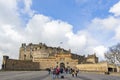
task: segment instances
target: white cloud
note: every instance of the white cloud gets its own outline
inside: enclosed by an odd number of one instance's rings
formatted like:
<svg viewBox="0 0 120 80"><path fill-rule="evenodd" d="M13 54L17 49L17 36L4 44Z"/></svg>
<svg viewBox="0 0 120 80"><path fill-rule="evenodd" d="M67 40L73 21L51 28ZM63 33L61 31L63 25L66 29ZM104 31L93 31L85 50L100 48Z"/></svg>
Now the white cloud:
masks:
<svg viewBox="0 0 120 80"><path fill-rule="evenodd" d="M119 2L115 4L115 5L110 8L109 12L113 13L115 17L116 16L120 16L120 0Z"/></svg>
<svg viewBox="0 0 120 80"><path fill-rule="evenodd" d="M0 69L2 65L3 54L4 53L0 52Z"/></svg>
<svg viewBox="0 0 120 80"><path fill-rule="evenodd" d="M31 10L32 0L24 0L24 6L25 4L23 11L23 13L25 13L29 15L31 17L32 17L35 11Z"/></svg>
<svg viewBox="0 0 120 80"><path fill-rule="evenodd" d="M105 30L112 30L118 26L119 24L120 26L119 19L114 18L116 17L110 16L108 17L103 19L97 18L93 19L92 21L92 25L90 26L95 27L93 26L98 27L100 28L98 29Z"/></svg>
<svg viewBox="0 0 120 80"><path fill-rule="evenodd" d="M115 33L114 39L119 40L120 40L120 25L115 29L116 35Z"/></svg>
<svg viewBox="0 0 120 80"><path fill-rule="evenodd" d="M0 14L0 24L12 24L12 25L16 24L16 26L20 25L21 23L20 22L19 13L16 11L18 10L17 5L17 1L15 0L10 0L6 2L5 0L0 0L0 11L1 9Z"/></svg>
<svg viewBox="0 0 120 80"><path fill-rule="evenodd" d="M107 50L107 48L105 46L101 45L94 47L94 49L93 50L100 59L100 60L104 60L105 59L104 54Z"/></svg>
<svg viewBox="0 0 120 80"><path fill-rule="evenodd" d="M70 45L74 47L79 47L77 46L81 47L80 46L82 47L86 45L86 40L87 42L86 37L85 35L78 35L72 34L74 35L70 35L68 36L69 40L68 42L69 44Z"/></svg>
<svg viewBox="0 0 120 80"><path fill-rule="evenodd" d="M28 23L26 28L25 30L26 40L27 38L26 42L31 42L36 43L43 42L47 44L47 45L54 46L60 46L65 48L66 49L72 49L73 54L74 53L77 53L83 55L81 54L85 54L83 49L88 48L90 48L87 46L93 46L99 43L94 39L91 37L90 33L87 32L87 30L80 30L78 33L74 34L73 31L73 26L63 21L58 20L54 20L49 17L39 14L36 15L34 15ZM63 44L60 44L60 42L63 42Z"/></svg>
<svg viewBox="0 0 120 80"><path fill-rule="evenodd" d="M34 39L35 37L34 42L44 42L48 44L49 42L49 45L59 45L60 42L62 41L62 42L66 40L65 34L71 32L72 28L73 27L69 24L68 24L65 22L58 20L54 20L49 17L39 14L40 15L34 15L30 21L29 21L25 30L26 36L28 36L29 39L27 40L33 40L33 37Z"/></svg>
<svg viewBox="0 0 120 80"><path fill-rule="evenodd" d="M21 35L16 31L15 31L13 26L9 25L4 25L0 27L3 28L4 36L5 34L7 38L8 37L12 39L14 41L18 42L19 39L21 41L23 39L22 35ZM9 37L10 36L12 37Z"/></svg>
<svg viewBox="0 0 120 80"><path fill-rule="evenodd" d="M99 34L99 38L103 38L104 40L106 37L108 40L106 41L111 41L118 42L120 39L120 30L119 32L120 28L120 18L118 17L110 16L108 17L103 19L97 18L93 19L91 24L89 28L90 30L95 31L96 35L98 36ZM109 37L109 39L107 38L108 37Z"/></svg>

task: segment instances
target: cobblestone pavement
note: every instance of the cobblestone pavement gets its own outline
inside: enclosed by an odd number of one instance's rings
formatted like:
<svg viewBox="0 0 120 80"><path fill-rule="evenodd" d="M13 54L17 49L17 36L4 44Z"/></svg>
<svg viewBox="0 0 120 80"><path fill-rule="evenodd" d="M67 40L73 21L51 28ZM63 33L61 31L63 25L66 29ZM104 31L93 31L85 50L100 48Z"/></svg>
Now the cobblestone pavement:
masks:
<svg viewBox="0 0 120 80"><path fill-rule="evenodd" d="M45 71L3 71L5 72L0 72L0 80L52 80L52 79L51 75L47 75L49 74ZM120 80L120 77L116 76L107 75L101 74L86 73L80 73L79 72L78 77L73 77L69 74L65 74L64 76L66 77L63 79L58 78L60 79L54 79L57 80Z"/></svg>

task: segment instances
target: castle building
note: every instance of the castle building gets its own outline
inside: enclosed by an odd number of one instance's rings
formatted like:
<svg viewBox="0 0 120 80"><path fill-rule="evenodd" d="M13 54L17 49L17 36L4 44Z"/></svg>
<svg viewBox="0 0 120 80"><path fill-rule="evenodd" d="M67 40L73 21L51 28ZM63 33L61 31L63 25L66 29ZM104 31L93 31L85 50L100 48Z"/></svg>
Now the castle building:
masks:
<svg viewBox="0 0 120 80"><path fill-rule="evenodd" d="M86 57L85 56L81 56L76 54L71 53L71 50L66 50L62 48L58 47L50 47L46 46L46 44L41 43L37 44L33 44L31 43L27 45L25 43L20 47L20 51L19 60L30 60L34 62L38 62L40 65L40 69L44 69L52 66L61 66L61 64L65 66L63 67L73 67L78 64L81 63L90 63L87 61L89 61L88 59L91 59L91 63L95 63L97 62L96 60L98 59L95 55L90 57L90 54L87 59ZM49 63L51 64L48 64Z"/></svg>
<svg viewBox="0 0 120 80"><path fill-rule="evenodd" d="M37 44L33 44L31 43L27 45L26 45L24 42L20 48L19 59L20 60L34 60L34 59L39 57L40 58L49 58L55 56L57 54L61 54L61 53L65 55L67 54L71 54L71 58L74 59L78 59L78 63L80 64L81 63L97 63L98 61L98 56L97 58L95 54L93 55L88 55L88 57L83 56L76 54L71 53L71 50L66 50L62 48L58 47L49 47L45 44L41 43Z"/></svg>
<svg viewBox="0 0 120 80"><path fill-rule="evenodd" d="M71 53L71 50L66 50L62 48L58 47L50 47L45 44L42 43L36 44L29 43L27 46L25 43L23 43L20 48L19 51L19 58L18 60L14 59L9 59L9 57L7 56L3 56L3 60L2 69L5 70L37 70L46 69L52 67L56 67L56 66L65 68L66 67L74 68L76 67L80 70L86 70L90 71L91 70L95 71L97 69L98 71L102 71L104 70L108 71L108 68L107 64L105 62L104 64L98 63L98 57L96 57L96 54L90 55L87 56L87 57L80 55ZM111 67L113 68L111 69L115 68L116 67ZM110 67L111 68L110 66L109 68L111 71Z"/></svg>
<svg viewBox="0 0 120 80"><path fill-rule="evenodd" d="M53 56L58 53L66 53L64 54L69 53L70 53L70 50L67 50L69 51L62 49L64 48L56 47L49 47L42 43L37 44L33 44L31 43L27 45L26 45L24 42L20 48L19 60L33 60L33 57L38 56L36 57L43 58L47 58Z"/></svg>

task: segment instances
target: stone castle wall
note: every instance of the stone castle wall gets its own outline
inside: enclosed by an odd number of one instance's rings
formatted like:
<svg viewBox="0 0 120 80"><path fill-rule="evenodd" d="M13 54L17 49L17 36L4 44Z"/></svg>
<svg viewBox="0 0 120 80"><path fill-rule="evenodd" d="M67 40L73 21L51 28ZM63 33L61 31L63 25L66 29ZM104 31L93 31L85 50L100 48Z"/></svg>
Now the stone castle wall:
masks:
<svg viewBox="0 0 120 80"><path fill-rule="evenodd" d="M3 64L2 69L9 70L32 70L45 69L51 67L60 66L61 62L62 63L66 66L64 67L70 67L72 68L79 64L92 63L97 63L98 61L98 59L94 53L94 55L90 55L87 57L76 54L71 53L71 51L69 50L64 50L63 48L57 47L49 47L44 44L40 43L41 44L33 44L31 43L27 45L26 44L22 44L21 48L20 46L19 60L9 59L9 57L5 56L3 58Z"/></svg>
<svg viewBox="0 0 120 80"><path fill-rule="evenodd" d="M72 54L71 58L74 59L78 59L78 62L79 64L88 62L87 57L86 59L85 55L81 56L83 55L79 55L71 53L71 51L72 50L66 50L62 48L58 47L49 47L46 45L42 43L37 44L33 44L31 43L27 45L25 43L21 45L23 46L20 47L19 55L19 59L22 60L33 60L33 57L38 56L42 58L47 58L51 56L55 56L53 55L60 53L64 53L65 54L70 53ZM93 60L93 63L97 62L96 63L98 62L94 61L96 57L95 58L93 57L89 59L92 59L91 64Z"/></svg>
<svg viewBox="0 0 120 80"><path fill-rule="evenodd" d="M49 47L42 43L37 44L33 44L31 43L27 45L25 43L21 45L23 46L20 47L20 51L19 58L21 60L32 60L33 56L40 54L38 55L42 57L40 58L46 57L53 56L58 53L62 53L60 52L65 53L70 53L69 49L68 51L63 49L64 48L56 47Z"/></svg>
<svg viewBox="0 0 120 80"><path fill-rule="evenodd" d="M52 67L53 67L53 68L57 66L60 67L61 62L63 65L64 63L64 67L68 67L72 68L76 67L74 66L78 64L78 59L73 59L71 58L71 54L55 54L57 55L47 58L41 58L38 56L39 57L34 57L32 61L30 60L21 60L9 59L9 57L7 56L3 56L3 64L2 69L5 70L35 70L46 69Z"/></svg>
<svg viewBox="0 0 120 80"><path fill-rule="evenodd" d="M28 61L21 60L9 59L9 57L8 56L4 56L3 59L2 69L5 70L39 70L40 68L40 64L36 62Z"/></svg>
<svg viewBox="0 0 120 80"><path fill-rule="evenodd" d="M98 57L96 57L96 54L92 54L94 55L88 55L86 58L86 63L98 63Z"/></svg>
<svg viewBox="0 0 120 80"><path fill-rule="evenodd" d="M76 67L74 66L78 64L78 59L73 59L71 58L71 54L57 54L53 57L45 58L41 58L37 57L33 59L33 62L39 62L40 64L40 68L43 69L49 68L52 67L56 67L57 65L59 68L61 63L64 64L64 67L68 67L72 68Z"/></svg>
<svg viewBox="0 0 120 80"><path fill-rule="evenodd" d="M102 72L108 72L108 67L107 63L99 63L95 64L80 64L76 65L77 68L82 71L89 71Z"/></svg>

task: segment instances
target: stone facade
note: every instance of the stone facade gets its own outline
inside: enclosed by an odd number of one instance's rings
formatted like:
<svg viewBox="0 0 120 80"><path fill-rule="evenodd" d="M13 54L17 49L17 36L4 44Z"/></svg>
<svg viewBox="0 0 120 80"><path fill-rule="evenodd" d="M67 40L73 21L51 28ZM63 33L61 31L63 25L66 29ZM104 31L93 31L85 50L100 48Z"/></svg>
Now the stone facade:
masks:
<svg viewBox="0 0 120 80"><path fill-rule="evenodd" d="M107 63L99 63L93 64L89 63L91 64L80 64L76 65L77 68L82 71L94 71L97 72L95 71L100 72L107 72L108 71L108 67Z"/></svg>
<svg viewBox="0 0 120 80"><path fill-rule="evenodd" d="M53 56L58 53L70 53L70 50L64 50L63 48L57 47L50 47L46 46L46 44L41 43L37 44L33 44L31 43L27 45L26 45L24 42L20 48L20 52L19 59L22 60L32 60L33 56L38 56L42 58L46 57Z"/></svg>
<svg viewBox="0 0 120 80"><path fill-rule="evenodd" d="M98 63L98 57L96 57L96 54L92 54L94 55L88 55L86 58L86 62L89 63Z"/></svg>
<svg viewBox="0 0 120 80"><path fill-rule="evenodd" d="M40 68L40 64L36 62L34 62L27 60L21 60L9 59L9 57L7 56L3 56L3 60L2 69L5 70L39 70Z"/></svg>
<svg viewBox="0 0 120 80"><path fill-rule="evenodd" d="M40 63L40 67L41 69L45 69L51 67L57 67L55 66L61 67L61 63L63 66L64 67L69 67L74 68L76 64L77 66L78 62L78 59L73 59L71 58L71 54L67 54L59 53L61 54L56 54L56 55L52 57L46 58L35 57L33 60L33 62L39 62Z"/></svg>
<svg viewBox="0 0 120 80"><path fill-rule="evenodd" d="M27 45L25 43L20 47L19 60L10 59L7 57L3 57L3 64L2 69L7 70L34 70L45 69L47 68L59 66L59 67L63 66L61 67L69 67L73 68L77 66L75 65L82 64L86 64L91 63L93 64L98 63L98 58L95 54L91 55L88 55L87 57L71 53L71 51L70 50L66 50L62 48L58 47L50 47L46 45L41 43L37 44L33 44L31 43Z"/></svg>
<svg viewBox="0 0 120 80"><path fill-rule="evenodd" d="M92 64L94 63L90 64L92 63L86 64L80 64L76 65L77 68L82 71L87 71L91 72L89 71L96 72L120 72L120 67L113 64L109 64L108 62L98 62L100 63L96 63Z"/></svg>
<svg viewBox="0 0 120 80"><path fill-rule="evenodd" d="M52 56L56 56L54 55L61 53L66 54L70 53L71 54L71 58L74 59L78 59L78 63L80 64L81 63L90 63L88 62L93 63L97 63L98 61L98 59L95 54L93 55L88 55L88 57L83 56L71 53L71 52L70 48L69 50L62 49L64 48L56 47L50 47L45 44L41 43L37 44L33 44L31 43L27 45L26 45L24 42L20 48L19 60L33 60L33 57L38 56L36 57L43 58L48 58Z"/></svg>

